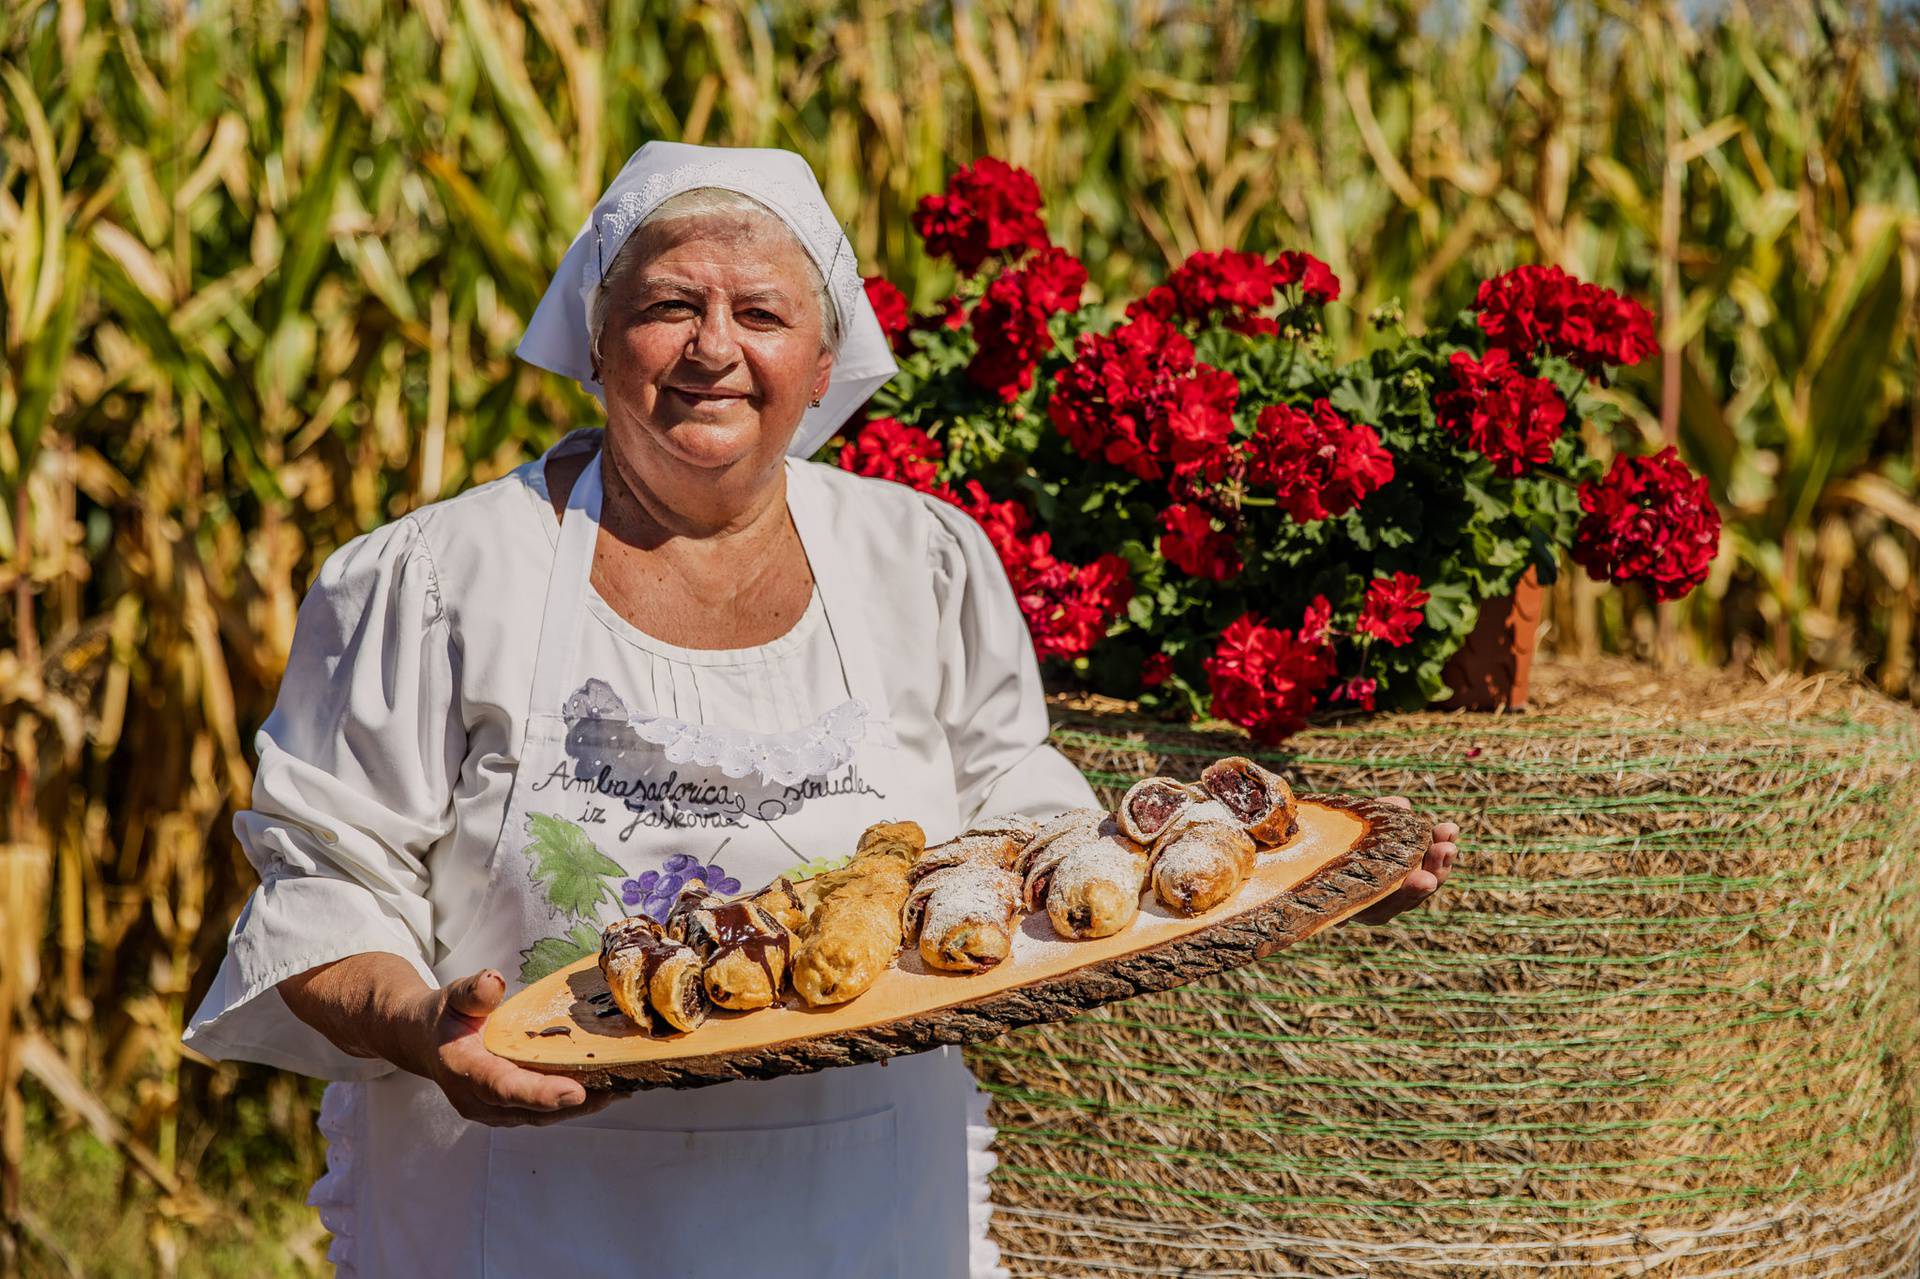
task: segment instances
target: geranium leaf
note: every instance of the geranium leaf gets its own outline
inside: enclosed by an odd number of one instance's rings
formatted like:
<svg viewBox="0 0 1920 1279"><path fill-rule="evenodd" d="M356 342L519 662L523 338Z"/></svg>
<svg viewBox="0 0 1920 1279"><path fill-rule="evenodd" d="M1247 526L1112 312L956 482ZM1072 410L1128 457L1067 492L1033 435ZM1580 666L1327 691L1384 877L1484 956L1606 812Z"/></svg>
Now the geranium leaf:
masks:
<svg viewBox="0 0 1920 1279"><path fill-rule="evenodd" d="M588 918L603 901L613 901L613 893L606 879L624 874L623 868L596 848L584 832L575 824L546 814L535 813L528 816L530 842L527 849L533 879L540 884L549 903L564 914L580 919Z"/></svg>
<svg viewBox="0 0 1920 1279"><path fill-rule="evenodd" d="M1328 398L1332 407L1356 421L1375 424L1383 412L1382 383L1373 377L1355 377L1336 386Z"/></svg>

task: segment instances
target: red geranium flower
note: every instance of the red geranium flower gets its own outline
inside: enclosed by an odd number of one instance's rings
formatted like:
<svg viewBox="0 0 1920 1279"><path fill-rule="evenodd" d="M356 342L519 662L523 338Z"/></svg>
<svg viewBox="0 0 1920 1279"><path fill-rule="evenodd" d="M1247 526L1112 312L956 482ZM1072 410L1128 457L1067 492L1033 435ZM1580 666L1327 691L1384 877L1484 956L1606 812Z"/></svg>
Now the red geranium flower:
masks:
<svg viewBox="0 0 1920 1279"><path fill-rule="evenodd" d="M1114 554L1103 555L1090 564L1077 566L1055 560L1050 553L1050 534L1040 533L1033 539L1025 575L1014 587L1040 660L1056 659L1069 660L1087 653L1106 633L1113 619L1124 610L1133 593L1127 561Z"/></svg>
<svg viewBox="0 0 1920 1279"><path fill-rule="evenodd" d="M1261 321L1254 313L1271 305L1278 286L1276 275L1265 259L1256 253L1227 250L1194 253L1170 273L1165 283L1128 306L1129 319L1148 313L1161 320L1183 319L1203 323L1218 314L1226 327L1245 330L1275 331L1270 320Z"/></svg>
<svg viewBox="0 0 1920 1279"><path fill-rule="evenodd" d="M889 416L870 420L856 437L843 446L839 456L839 466L854 473L904 483L924 491L935 482L939 462L944 454L942 446L921 429L903 424Z"/></svg>
<svg viewBox="0 0 1920 1279"><path fill-rule="evenodd" d="M1490 459L1497 473L1517 477L1531 466L1548 463L1565 422L1566 404L1552 383L1523 373L1505 349L1495 348L1478 362L1466 351L1456 351L1450 358L1453 386L1436 394L1433 401L1438 423L1469 446Z"/></svg>
<svg viewBox="0 0 1920 1279"><path fill-rule="evenodd" d="M1298 634L1301 641L1310 644L1325 643L1332 634L1330 601L1323 595L1317 595L1305 610Z"/></svg>
<svg viewBox="0 0 1920 1279"><path fill-rule="evenodd" d="M1294 631L1278 629L1247 613L1234 621L1222 635L1216 651L1205 661L1213 714L1247 729L1259 743L1271 745L1300 728L1315 704L1315 697L1335 676L1335 666L1330 648L1323 643L1305 643Z"/></svg>
<svg viewBox="0 0 1920 1279"><path fill-rule="evenodd" d="M1570 360L1591 374L1602 372L1605 365L1633 365L1655 350L1651 313L1641 304L1607 289L1580 281L1555 266L1523 266L1482 282L1476 297L1477 322L1493 344L1512 352L1516 358L1526 358L1543 348Z"/></svg>
<svg viewBox="0 0 1920 1279"><path fill-rule="evenodd" d="M1077 309L1088 277L1084 265L1069 253L1054 246L1044 246L1015 273L1022 281L1026 294L1033 303L1049 313L1067 312Z"/></svg>
<svg viewBox="0 0 1920 1279"><path fill-rule="evenodd" d="M1083 334L1078 341L1074 363L1058 372L1048 406L1050 420L1080 456L1108 462L1150 481L1173 475L1207 474L1217 478L1231 459L1226 447L1233 430L1232 413L1240 387L1231 374L1194 361L1192 342L1160 318L1143 313L1105 335Z"/></svg>
<svg viewBox="0 0 1920 1279"><path fill-rule="evenodd" d="M1354 629L1395 647L1408 643L1425 619L1424 608L1431 595L1420 589L1421 579L1415 574L1395 573L1392 578L1376 578L1368 586Z"/></svg>
<svg viewBox="0 0 1920 1279"><path fill-rule="evenodd" d="M1264 408L1257 420L1255 433L1245 444L1248 480L1271 487L1294 521L1305 523L1345 513L1392 480L1395 472L1392 454L1382 445L1378 433L1369 425L1348 423L1323 399L1317 399L1309 411L1282 404Z"/></svg>
<svg viewBox="0 0 1920 1279"><path fill-rule="evenodd" d="M1328 695L1330 701L1341 701L1353 703L1359 710L1370 711L1375 710L1375 696L1378 686L1375 678L1355 676L1336 686Z"/></svg>
<svg viewBox="0 0 1920 1279"><path fill-rule="evenodd" d="M1037 652L1041 659L1070 659L1083 655L1105 635L1114 618L1124 610L1132 595L1130 571L1124 558L1108 554L1087 565L1072 565L1053 557L1050 533L1028 534L1032 515L1019 501L994 501L977 481L969 481L961 494L943 494L982 525L1003 564Z"/></svg>
<svg viewBox="0 0 1920 1279"><path fill-rule="evenodd" d="M1021 503L1012 500L994 501L978 481L968 480L962 491L948 498L982 526L998 555L1011 574L1016 564L1024 566L1027 550L1024 535L1031 522L1031 514Z"/></svg>
<svg viewBox="0 0 1920 1279"><path fill-rule="evenodd" d="M906 350L906 335L910 329L912 320L910 306L904 294L883 277L878 275L863 278L863 282L867 296L873 308L883 333L897 354Z"/></svg>
<svg viewBox="0 0 1920 1279"><path fill-rule="evenodd" d="M1323 303L1339 295L1339 283L1325 264L1305 253L1285 252L1270 261L1255 253L1227 250L1195 253L1171 272L1165 282L1128 306L1129 319L1147 314L1164 321L1179 319L1205 324L1216 319L1223 327L1249 334L1277 334L1277 322L1256 313L1272 305L1279 289L1298 282L1306 299Z"/></svg>
<svg viewBox="0 0 1920 1279"><path fill-rule="evenodd" d="M1140 681L1143 688L1156 688L1165 683L1173 674L1173 661L1166 653L1155 653L1148 657L1142 664Z"/></svg>
<svg viewBox="0 0 1920 1279"><path fill-rule="evenodd" d="M1208 580L1227 580L1237 575L1243 567L1232 533L1214 530L1211 517L1204 508L1189 504L1173 504L1162 512L1161 521L1164 531L1159 540L1159 550L1163 557L1189 575Z"/></svg>
<svg viewBox="0 0 1920 1279"><path fill-rule="evenodd" d="M1576 530L1570 556L1598 580L1640 582L1657 601L1682 598L1705 579L1720 541L1721 518L1711 499L1706 479L1693 475L1671 446L1651 457L1617 457L1603 480L1580 485L1579 498L1584 514Z"/></svg>
<svg viewBox="0 0 1920 1279"><path fill-rule="evenodd" d="M1035 364L1054 345L1047 322L1052 314L1077 308L1087 276L1083 265L1062 250L1049 246L1018 270L1006 272L994 279L972 313L972 329L977 346L966 372L971 381L1010 403L1031 386Z"/></svg>
<svg viewBox="0 0 1920 1279"><path fill-rule="evenodd" d="M911 220L931 257L950 257L963 274L971 275L990 257L1046 247L1050 240L1039 213L1042 198L1032 174L992 157L985 157L955 172L943 194L922 197Z"/></svg>
<svg viewBox="0 0 1920 1279"><path fill-rule="evenodd" d="M1339 280L1325 263L1307 253L1298 251L1286 251L1277 255L1272 264L1278 283L1281 287L1298 283L1307 299L1317 303L1324 304L1338 298L1342 289Z"/></svg>
<svg viewBox="0 0 1920 1279"><path fill-rule="evenodd" d="M1233 460L1229 444L1234 431L1233 413L1240 385L1232 374L1205 364L1195 364L1191 376L1175 382L1173 399L1166 413L1164 438L1171 471L1177 476L1201 475L1210 480L1220 480Z"/></svg>

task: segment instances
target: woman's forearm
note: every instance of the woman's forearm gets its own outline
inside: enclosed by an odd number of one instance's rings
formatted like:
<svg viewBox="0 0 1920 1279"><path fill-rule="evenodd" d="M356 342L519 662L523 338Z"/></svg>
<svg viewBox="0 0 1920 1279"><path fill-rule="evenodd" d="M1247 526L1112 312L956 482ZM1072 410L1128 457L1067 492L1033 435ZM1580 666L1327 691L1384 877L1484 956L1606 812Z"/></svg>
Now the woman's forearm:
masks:
<svg viewBox="0 0 1920 1279"><path fill-rule="evenodd" d="M371 951L342 958L280 981L277 987L290 1011L344 1052L360 1057L384 1059L412 1073L429 1074L422 1052L429 1040L435 992L421 979L416 969L399 955Z"/></svg>

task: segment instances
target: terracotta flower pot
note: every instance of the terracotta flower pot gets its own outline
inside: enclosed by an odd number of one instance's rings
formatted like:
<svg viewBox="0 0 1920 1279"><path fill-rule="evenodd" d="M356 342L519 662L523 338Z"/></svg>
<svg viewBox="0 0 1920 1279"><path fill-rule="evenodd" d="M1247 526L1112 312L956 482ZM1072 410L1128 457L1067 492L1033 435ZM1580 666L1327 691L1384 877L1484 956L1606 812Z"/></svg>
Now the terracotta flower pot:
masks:
<svg viewBox="0 0 1920 1279"><path fill-rule="evenodd" d="M1531 666L1536 644L1544 593L1534 568L1530 567L1509 597L1484 600L1474 629L1444 669L1443 676L1454 695L1445 705L1449 709L1488 710L1520 710L1526 707Z"/></svg>

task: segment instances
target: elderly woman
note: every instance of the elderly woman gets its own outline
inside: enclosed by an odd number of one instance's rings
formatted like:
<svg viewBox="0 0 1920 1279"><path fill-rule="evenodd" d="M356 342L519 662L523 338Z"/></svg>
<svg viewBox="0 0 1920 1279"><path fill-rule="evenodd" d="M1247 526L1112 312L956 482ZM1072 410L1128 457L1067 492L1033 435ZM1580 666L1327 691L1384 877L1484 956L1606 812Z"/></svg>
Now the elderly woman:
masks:
<svg viewBox="0 0 1920 1279"><path fill-rule="evenodd" d="M321 1111L330 1168L314 1192L343 1275L954 1276L997 1272L986 1226L986 1109L954 1050L807 1075L613 1099L488 1055L475 1031L508 992L592 949L601 924L623 912L659 912L686 878L747 890L849 848L868 823L911 816L940 840L983 812L1049 813L1094 801L1079 773L1050 748L1041 681L1016 603L983 531L948 503L802 461L895 370L844 239L806 164L789 152L643 146L595 208L532 322L521 355L580 381L606 404L606 428L578 431L520 470L357 539L328 560L303 607L278 706L261 732L254 804L235 828L262 881L232 930L229 955L186 1040L208 1056L257 1060L335 1080ZM1454 851L1444 825L1424 869L1388 914L1436 887Z"/></svg>

